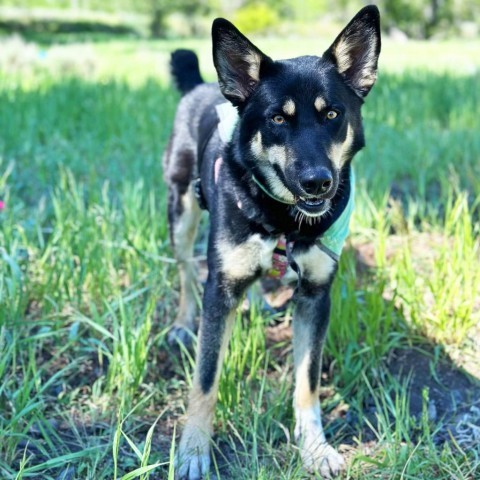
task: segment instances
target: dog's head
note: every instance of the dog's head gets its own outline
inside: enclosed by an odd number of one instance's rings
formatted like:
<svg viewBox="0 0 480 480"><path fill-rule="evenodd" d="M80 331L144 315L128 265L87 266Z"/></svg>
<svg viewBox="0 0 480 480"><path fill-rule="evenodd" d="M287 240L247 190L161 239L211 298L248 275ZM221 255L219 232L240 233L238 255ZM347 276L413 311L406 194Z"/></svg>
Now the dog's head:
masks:
<svg viewBox="0 0 480 480"><path fill-rule="evenodd" d="M319 218L329 210L331 200L338 190L341 170L364 145L364 141L360 110L364 98L375 83L380 44L379 11L374 5L362 9L343 30L322 57L306 56L276 62L264 54L230 23L224 19L215 19L212 30L214 63L218 74L220 88L224 96L239 109L240 117L240 142L241 154L248 167L276 197L295 205L298 211L311 218Z"/></svg>

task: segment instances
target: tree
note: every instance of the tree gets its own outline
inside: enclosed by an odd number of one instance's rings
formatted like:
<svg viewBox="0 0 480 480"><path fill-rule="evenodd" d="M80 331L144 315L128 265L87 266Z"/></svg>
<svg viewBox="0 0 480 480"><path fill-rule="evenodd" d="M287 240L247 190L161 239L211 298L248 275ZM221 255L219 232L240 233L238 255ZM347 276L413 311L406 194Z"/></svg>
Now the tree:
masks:
<svg viewBox="0 0 480 480"><path fill-rule="evenodd" d="M132 1L132 9L138 10L141 3L142 5L141 9L150 16L150 32L152 37L156 38L165 36L165 22L167 15L173 12L180 12L188 14L190 16L197 14L203 14L208 13L210 6L210 2L207 0L178 0L174 1L170 0L145 0L142 2Z"/></svg>
<svg viewBox="0 0 480 480"><path fill-rule="evenodd" d="M458 8L454 0L383 0L385 19L387 27L397 27L412 37L430 38L443 27L451 27L454 25ZM464 3L460 1L459 4Z"/></svg>

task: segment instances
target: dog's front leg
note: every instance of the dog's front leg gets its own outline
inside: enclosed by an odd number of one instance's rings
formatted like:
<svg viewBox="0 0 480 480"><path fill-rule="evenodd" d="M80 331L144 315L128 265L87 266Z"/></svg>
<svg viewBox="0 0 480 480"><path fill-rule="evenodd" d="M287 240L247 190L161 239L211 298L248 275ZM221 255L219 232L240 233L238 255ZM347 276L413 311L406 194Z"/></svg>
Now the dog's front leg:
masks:
<svg viewBox="0 0 480 480"><path fill-rule="evenodd" d="M295 372L294 408L296 419L295 435L304 466L309 470L318 472L325 478L336 476L344 467L344 461L341 455L327 443L322 425L319 396L322 350L329 321L330 307L330 289L337 263L315 245L309 248L293 254L299 268L300 278L295 298L296 302L293 324Z"/></svg>
<svg viewBox="0 0 480 480"><path fill-rule="evenodd" d="M218 385L221 367L232 329L236 306L248 285L265 269L270 266L272 252L276 244L276 240L264 239L257 234L252 235L241 243L228 241L224 238L216 241L214 232L211 236L208 255L209 267L209 275L204 293L203 306L204 311L199 334L199 343L192 391L190 395L187 420L178 450L176 475L179 479L198 480L208 472L210 463L209 453L215 404L217 400Z"/></svg>
<svg viewBox="0 0 480 480"><path fill-rule="evenodd" d="M208 282L205 288L205 297L211 299L213 303L206 304L202 321L200 327L196 366L194 376L192 390L190 394L186 422L177 453L177 461L176 478L182 479L195 480L199 479L208 472L210 465L210 439L213 432L213 420L218 391L218 385L222 363L231 333L235 314L235 308L229 305L218 285Z"/></svg>

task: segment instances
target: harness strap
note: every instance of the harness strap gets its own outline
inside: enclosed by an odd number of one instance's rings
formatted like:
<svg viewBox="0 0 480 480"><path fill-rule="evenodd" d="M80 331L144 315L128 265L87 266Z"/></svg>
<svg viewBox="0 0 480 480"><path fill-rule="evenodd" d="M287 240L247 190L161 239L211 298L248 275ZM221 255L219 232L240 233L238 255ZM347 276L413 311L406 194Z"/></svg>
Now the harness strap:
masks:
<svg viewBox="0 0 480 480"><path fill-rule="evenodd" d="M325 245L322 241L322 237L319 238L318 237L314 243L318 248L326 254L333 260L336 262L338 262L340 258L340 255L336 253Z"/></svg>
<svg viewBox="0 0 480 480"><path fill-rule="evenodd" d="M204 193L203 192L201 182L201 170L206 149L210 140L217 128L219 120L216 110L212 110L202 118L199 125L199 137L197 153L198 163L198 176L194 181L194 192L198 203L201 209L207 210L207 205Z"/></svg>

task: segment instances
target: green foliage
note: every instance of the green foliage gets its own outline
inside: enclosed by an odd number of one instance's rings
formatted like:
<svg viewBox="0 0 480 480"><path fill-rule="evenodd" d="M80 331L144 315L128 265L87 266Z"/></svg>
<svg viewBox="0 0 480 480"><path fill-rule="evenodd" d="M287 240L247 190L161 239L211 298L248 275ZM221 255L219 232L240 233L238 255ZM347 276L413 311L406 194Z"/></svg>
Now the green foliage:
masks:
<svg viewBox="0 0 480 480"><path fill-rule="evenodd" d="M423 18L424 14L425 0L417 0L413 1L401 0L384 0L385 20L387 26L394 26L409 34L420 38L424 32Z"/></svg>
<svg viewBox="0 0 480 480"><path fill-rule="evenodd" d="M457 22L475 19L480 7L473 2L466 0L455 1L451 0L383 0L381 4L382 8L384 28L397 27L412 37L417 38L429 38L436 34L440 34L446 36L457 28Z"/></svg>
<svg viewBox="0 0 480 480"><path fill-rule="evenodd" d="M18 20L0 20L0 31L7 33L20 33L25 37L34 39L65 34L86 34L90 35L100 34L121 36L124 35L138 35L137 31L129 25L116 23L108 23L104 21L92 19L88 20L57 18L34 19L26 17Z"/></svg>
<svg viewBox="0 0 480 480"><path fill-rule="evenodd" d="M7 31L13 29L25 31L25 27L44 31L49 30L53 33L58 31L109 32L116 35L128 33L132 28L143 33L148 29L148 33L154 37L172 36L168 28L168 17L175 13L180 13L193 32L199 33L196 29L208 16L208 22L215 16L225 16L238 22L238 26L247 33L271 32L281 27L303 24L313 34L316 20L323 18L346 21L366 3L359 0L340 0L334 3L323 0L243 0L230 5L219 0L105 0L61 0L57 1L41 0L24 0L17 2L10 0L0 0L0 6L14 7L21 18L0 18ZM379 0L378 5L381 11L383 28L387 31L394 27L400 29L412 38L429 38L436 35L445 37L452 36L460 31L462 22L477 23L477 32L480 27L478 20L480 13L480 3L469 0ZM96 12L103 14L103 20L88 19L84 17ZM63 20L51 18L54 12L59 13ZM132 16L126 24L118 24L119 17L123 21ZM28 9L38 9L34 17L29 13ZM113 25L106 19L109 14L115 20ZM72 17L67 21L67 15ZM205 29L200 32L205 35Z"/></svg>
<svg viewBox="0 0 480 480"><path fill-rule="evenodd" d="M307 23L328 13L329 9L333 5L327 0L303 0L301 1L296 1L291 3L290 8L292 9L294 18Z"/></svg>
<svg viewBox="0 0 480 480"><path fill-rule="evenodd" d="M236 10L233 21L240 30L246 34L264 32L278 25L280 18L277 12L264 3L251 3Z"/></svg>
<svg viewBox="0 0 480 480"><path fill-rule="evenodd" d="M164 37L166 33L166 16L174 12L180 12L186 14L188 18L192 18L196 15L202 14L204 15L211 10L211 3L207 0L178 0L174 1L168 0L125 0L124 10L143 13L148 15L150 19L149 24L150 32L151 36L155 38Z"/></svg>

